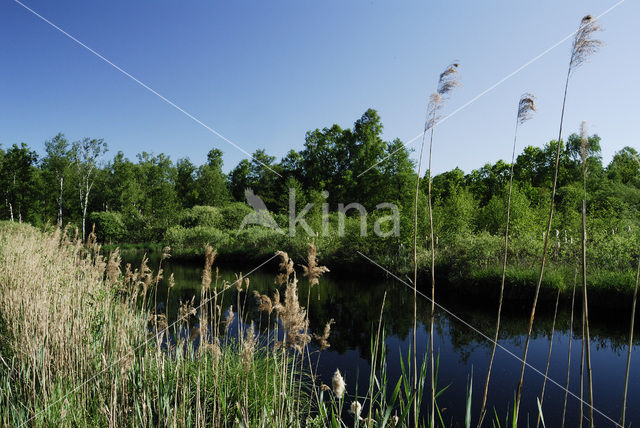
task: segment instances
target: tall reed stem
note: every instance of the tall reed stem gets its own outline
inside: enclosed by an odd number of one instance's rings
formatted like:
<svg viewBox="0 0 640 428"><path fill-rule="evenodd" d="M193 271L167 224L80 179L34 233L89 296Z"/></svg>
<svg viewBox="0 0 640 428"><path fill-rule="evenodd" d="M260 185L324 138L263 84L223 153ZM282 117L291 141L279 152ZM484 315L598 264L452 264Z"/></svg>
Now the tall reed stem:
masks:
<svg viewBox="0 0 640 428"><path fill-rule="evenodd" d="M428 210L430 225L430 242L431 264L430 270L431 272L431 306L429 351L431 372L431 402L430 427L435 427L435 415L436 411L435 404L435 379L434 348L434 340L433 336L434 328L435 304L435 256L434 233L432 207L432 199L431 194L432 182L431 178L432 164L432 153L434 129L435 128L431 127L428 162Z"/></svg>
<svg viewBox="0 0 640 428"><path fill-rule="evenodd" d="M562 131L566 102L571 67L569 67L565 83L560 123L556 154L554 174L549 213L543 248L539 275L535 291L533 303L531 311L527 336L524 347L520 377L517 389L516 401L515 420L516 425L519 412L520 404L526 361L532 330L539 293L543 278L547 252L553 217L555 197L557 185L560 155L562 144Z"/></svg>
<svg viewBox="0 0 640 428"><path fill-rule="evenodd" d="M519 100L515 127L508 188L504 251L499 300L496 325L492 349L485 382L483 397L478 424L478 428L481 427L484 418L488 392L491 371L499 336L500 324L507 264L511 201L513 181L513 175L515 159L518 126L529 118L531 112L535 111L534 98L531 94L524 94Z"/></svg>
<svg viewBox="0 0 640 428"><path fill-rule="evenodd" d="M586 218L586 197L587 193L586 182L587 173L586 156L583 156L583 190L582 213L582 268L583 290L584 295L583 302L584 322L585 334L584 338L585 342L585 353L587 368L587 375L589 399L590 404L589 408L590 422L590 427L594 427L593 414L593 391L590 352L590 339L589 324L588 307L587 284L587 275L586 252L587 241Z"/></svg>
<svg viewBox="0 0 640 428"><path fill-rule="evenodd" d="M574 310L575 292L577 281L577 267L576 267L572 292L571 310L570 321L569 342L568 346L567 369L567 377L565 389L563 409L562 417L561 428L564 428L569 387L570 379L571 353L573 330Z"/></svg>
<svg viewBox="0 0 640 428"><path fill-rule="evenodd" d="M630 367L630 363L633 345L634 327L635 314L638 291L638 288L640 276L640 256L639 256L634 289L630 324L629 343L625 371L624 391L623 392L621 424L621 426L625 427L626 405L628 384Z"/></svg>
<svg viewBox="0 0 640 428"><path fill-rule="evenodd" d="M419 158L417 171L414 209L414 261L413 284L413 328L412 337L413 359L413 386L412 384L413 393L412 404L414 416L414 426L417 426L418 418L417 399L416 401L418 380L417 367L416 337L417 323L417 272L418 268L417 251L418 221L418 212L419 192L420 176L426 130L425 131L422 137L422 141Z"/></svg>
<svg viewBox="0 0 640 428"><path fill-rule="evenodd" d="M535 314L540 289L543 278L550 233L552 224L556 191L557 187L559 163L562 144L562 133L566 102L569 82L572 71L586 61L589 55L595 52L603 44L599 41L592 38L593 33L601 29L594 18L590 15L586 15L582 19L574 37L569 64L566 76L564 90L557 145L554 175L547 227L545 235L542 258L540 268L540 272L537 283L531 313L527 337L525 342L519 383L517 388L515 418L516 425L519 412L526 360ZM585 287L585 310L586 308L586 285ZM585 283L587 279L582 279ZM587 337L588 335L588 325L587 327ZM586 320L588 323L588 316Z"/></svg>
<svg viewBox="0 0 640 428"><path fill-rule="evenodd" d="M539 401L539 406L541 410L542 408L546 384L548 377L548 373L550 362L551 355L554 336L556 320L559 300L560 294L560 290L558 290L556 300L554 314L552 324L552 328L549 341L549 347L548 354L545 371L543 383L541 394ZM536 425L536 428L538 427L540 422L541 412L538 412L538 417Z"/></svg>

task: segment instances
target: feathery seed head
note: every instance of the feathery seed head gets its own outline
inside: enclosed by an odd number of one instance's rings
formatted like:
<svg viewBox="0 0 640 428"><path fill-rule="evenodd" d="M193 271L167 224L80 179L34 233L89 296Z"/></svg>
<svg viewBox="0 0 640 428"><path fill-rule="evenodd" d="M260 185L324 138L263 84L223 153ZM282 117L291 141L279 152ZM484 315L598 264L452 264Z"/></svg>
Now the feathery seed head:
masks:
<svg viewBox="0 0 640 428"><path fill-rule="evenodd" d="M311 288L319 283L319 277L330 270L325 266L319 266L317 260L317 249L315 245L314 240L312 240L308 248L308 254L307 265L302 265L304 276L309 278L309 283Z"/></svg>
<svg viewBox="0 0 640 428"><path fill-rule="evenodd" d="M580 148L580 152L582 163L585 164L588 156L589 148L589 144L586 127L586 121L582 121L580 128L580 142L581 140Z"/></svg>
<svg viewBox="0 0 640 428"><path fill-rule="evenodd" d="M225 335L227 334L231 324L232 324L235 317L235 315L233 311L233 306L232 304L229 308L227 315L225 319Z"/></svg>
<svg viewBox="0 0 640 428"><path fill-rule="evenodd" d="M314 335L315 339L319 341L320 345L320 350L323 351L330 347L330 342L329 344L328 339L330 334L331 326L334 322L334 319L330 319L330 321L326 324L322 335Z"/></svg>
<svg viewBox="0 0 640 428"><path fill-rule="evenodd" d="M281 262L279 266L280 272L276 278L276 284L282 285L288 282L290 276L294 271L294 263L289 257L287 253L283 251L277 251L276 254L280 256Z"/></svg>
<svg viewBox="0 0 640 428"><path fill-rule="evenodd" d="M587 61L589 56L597 51L603 45L602 41L593 38L594 33L603 29L591 15L586 15L581 21L573 42L570 63L570 71L572 71Z"/></svg>
<svg viewBox="0 0 640 428"><path fill-rule="evenodd" d="M339 370L340 369L336 369L332 378L332 383L333 391L335 395L338 399L342 398L345 392L346 384Z"/></svg>
<svg viewBox="0 0 640 428"><path fill-rule="evenodd" d="M361 415L362 409L362 405L359 401L355 400L357 401L352 402L349 412L354 415L354 417L358 420L362 420Z"/></svg>
<svg viewBox="0 0 640 428"><path fill-rule="evenodd" d="M519 101L517 118L520 124L521 124L530 119L533 113L537 111L535 104L535 96L529 93L524 93L521 97Z"/></svg>
<svg viewBox="0 0 640 428"><path fill-rule="evenodd" d="M447 94L456 87L461 85L457 77L458 73L459 63L452 63L440 74L439 79L437 93L443 96Z"/></svg>

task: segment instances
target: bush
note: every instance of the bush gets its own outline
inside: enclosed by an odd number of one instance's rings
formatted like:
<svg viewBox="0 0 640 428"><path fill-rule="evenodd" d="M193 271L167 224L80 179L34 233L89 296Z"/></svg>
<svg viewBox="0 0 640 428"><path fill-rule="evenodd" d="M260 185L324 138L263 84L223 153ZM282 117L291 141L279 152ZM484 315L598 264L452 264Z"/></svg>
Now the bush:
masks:
<svg viewBox="0 0 640 428"><path fill-rule="evenodd" d="M184 210L181 214L179 222L182 227L190 228L198 226L211 227L221 229L224 223L224 219L219 208L210 206L195 206L191 208Z"/></svg>
<svg viewBox="0 0 640 428"><path fill-rule="evenodd" d="M95 225L95 232L99 242L119 242L125 238L127 233L126 227L122 215L118 212L111 212L104 211L100 212L94 212L89 215L89 223Z"/></svg>
<svg viewBox="0 0 640 428"><path fill-rule="evenodd" d="M245 216L249 214L254 212L254 210L246 204L241 202L234 202L225 206L220 209L220 213L224 220L224 228L231 230L236 230L240 227Z"/></svg>
<svg viewBox="0 0 640 428"><path fill-rule="evenodd" d="M212 227L197 226L192 228L185 228L181 226L175 226L168 229L165 234L165 240L167 244L176 249L192 249L200 252L208 244L214 248L220 250L229 246L231 242L231 238L228 233Z"/></svg>

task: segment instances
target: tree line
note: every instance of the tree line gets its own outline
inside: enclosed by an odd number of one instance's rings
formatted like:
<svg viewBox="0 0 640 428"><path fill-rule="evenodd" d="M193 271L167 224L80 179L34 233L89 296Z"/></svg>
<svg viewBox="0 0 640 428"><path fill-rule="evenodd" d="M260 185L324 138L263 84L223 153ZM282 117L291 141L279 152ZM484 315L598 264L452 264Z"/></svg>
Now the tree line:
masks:
<svg viewBox="0 0 640 428"><path fill-rule="evenodd" d="M377 112L370 108L350 128L344 129L337 125L307 132L302 151L291 150L279 161L262 149L256 150L250 159L241 160L227 175L223 171L222 151L216 148L209 150L205 163L198 166L185 157L174 161L167 155L142 152L132 161L120 151L110 160L106 159L107 143L101 139L87 138L71 142L61 133L45 142L45 151L41 155L23 142L0 150L0 187L3 191L0 218L36 224L73 224L85 237L94 219L105 213L118 214L127 232L120 239L125 242L161 242L167 229L179 222L183 212L196 206L220 207L245 201L245 189L251 188L274 213L288 214L289 208L289 189L295 189L298 209L309 203L328 203L333 211L339 203L359 202L369 210L383 202L396 203L408 225L412 219L416 173L410 150L398 139L386 141L382 138L383 124ZM432 187L436 233L441 238L462 233L502 233L504 226L505 189L508 183L510 164L498 159L466 174L458 168L434 176ZM589 136L590 150L588 161L589 209L593 223L602 229L635 226L640 218L640 166L635 148L627 147L619 151L606 166L602 162L599 136ZM515 161L512 229L515 234L540 234L550 193L558 141L550 141L540 147L526 146ZM557 230L577 230L580 217L581 190L580 137L574 133L562 145L557 198ZM419 204L426 204L426 181L422 180ZM412 235L412 228L403 227L403 238ZM357 175L377 164L361 176Z"/></svg>

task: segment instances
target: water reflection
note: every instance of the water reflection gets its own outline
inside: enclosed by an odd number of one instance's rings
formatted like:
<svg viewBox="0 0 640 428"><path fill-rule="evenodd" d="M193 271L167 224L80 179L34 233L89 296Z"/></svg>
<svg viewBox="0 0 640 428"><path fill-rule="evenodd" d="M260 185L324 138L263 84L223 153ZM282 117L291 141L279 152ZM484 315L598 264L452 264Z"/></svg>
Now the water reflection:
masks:
<svg viewBox="0 0 640 428"><path fill-rule="evenodd" d="M388 373L391 383L400 375L399 359L406 356L411 343L413 303L413 294L406 286L392 279L355 279L326 275L310 293L309 315L311 331L320 334L329 318L335 320L329 341L332 347L322 353L318 372L326 384L337 367L346 376L349 393L366 390L369 370L371 336L375 334L384 293L388 292L382 318L386 336ZM458 427L464 420L466 388L469 377L473 372L473 410L478 414L486 370L491 350L490 343L468 327L441 310L435 316L435 347L440 359L439 387L446 388L439 401L445 424ZM598 313L595 309L590 323L595 408L616 421L620 414L628 329L628 313ZM569 337L570 306L566 303L561 305L558 313L549 376L543 406L547 426L558 426L562 413L565 386L569 339L573 340L571 362L570 391L579 397L580 332L579 325L580 315L576 312L573 338ZM169 321L176 319L179 302L196 298L196 307L200 295L201 265L165 261L165 274L157 295L157 302L168 302ZM499 348L495 358L488 404L503 421L512 404L520 369L520 362ZM439 303L488 336L492 336L495 323L495 303L474 302L441 293ZM522 347L528 328L528 308L526 302L505 307L499 343L518 356L522 355ZM537 313L528 358L529 364L543 371L546 363L553 313L553 304L542 304ZM534 423L537 415L536 398L540 395L543 377L527 368L521 410L521 423L528 419ZM640 356L633 355L629 388L629 422L640 424L640 407L632 405L640 401ZM276 266L267 266L251 275L250 289L272 296L275 290ZM421 299L418 308L418 355L424 355L429 341L430 303ZM259 312L254 298L250 294L246 299L247 317L266 331L266 318ZM579 400L569 394L567 416L567 426L576 426L579 416ZM236 305L237 291L233 288L225 293L222 306ZM219 280L235 280L235 271L223 269L218 272ZM596 424L603 426L614 425L611 421L596 412ZM167 280L172 273L176 284L167 297ZM299 295L306 301L307 283L301 279ZM140 257L129 256L134 264ZM240 301L245 301L244 292Z"/></svg>

